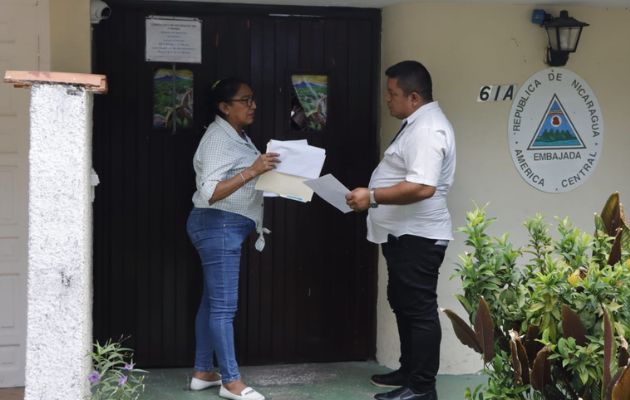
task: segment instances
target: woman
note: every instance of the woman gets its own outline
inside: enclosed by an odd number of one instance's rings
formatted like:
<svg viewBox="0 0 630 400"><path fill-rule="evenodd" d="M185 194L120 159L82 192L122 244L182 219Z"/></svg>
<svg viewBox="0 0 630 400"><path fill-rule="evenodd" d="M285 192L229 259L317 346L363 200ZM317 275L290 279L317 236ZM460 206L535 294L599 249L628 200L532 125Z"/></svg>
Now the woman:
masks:
<svg viewBox="0 0 630 400"><path fill-rule="evenodd" d="M193 196L194 207L190 214L187 224L188 235L199 254L202 263L204 282L202 298L196 318L196 339L195 370L190 386L193 391L221 385L219 395L225 398L237 400L264 400L264 396L245 385L241 379L235 356L234 343L233 320L237 308L239 268L242 243L255 228L259 235L256 247L260 251L265 244L262 237L263 195L254 188L256 177L274 168L279 161L276 153L261 154L242 129L254 121L256 105L251 88L244 82L233 77L215 82L210 96L217 116L202 138L193 159L197 190ZM220 374L214 371L213 354L216 354Z"/></svg>

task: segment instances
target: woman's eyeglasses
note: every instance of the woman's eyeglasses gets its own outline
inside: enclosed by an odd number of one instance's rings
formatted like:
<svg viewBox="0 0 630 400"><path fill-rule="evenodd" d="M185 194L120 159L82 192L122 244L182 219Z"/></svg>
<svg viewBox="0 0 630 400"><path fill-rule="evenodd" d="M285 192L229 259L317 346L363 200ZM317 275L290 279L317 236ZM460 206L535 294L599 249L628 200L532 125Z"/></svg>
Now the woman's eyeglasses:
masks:
<svg viewBox="0 0 630 400"><path fill-rule="evenodd" d="M244 103L247 107L252 107L252 106L256 101L256 99L252 96L249 96L245 97L237 99L231 99L228 101L233 102L240 102Z"/></svg>

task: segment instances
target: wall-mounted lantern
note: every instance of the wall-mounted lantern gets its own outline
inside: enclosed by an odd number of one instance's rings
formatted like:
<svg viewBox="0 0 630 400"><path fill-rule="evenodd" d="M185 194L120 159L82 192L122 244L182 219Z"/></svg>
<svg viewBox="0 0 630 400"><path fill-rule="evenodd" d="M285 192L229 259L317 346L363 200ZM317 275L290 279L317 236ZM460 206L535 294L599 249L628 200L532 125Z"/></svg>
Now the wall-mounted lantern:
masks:
<svg viewBox="0 0 630 400"><path fill-rule="evenodd" d="M90 8L91 24L97 24L101 21L110 18L112 10L108 4L101 0L90 0Z"/></svg>
<svg viewBox="0 0 630 400"><path fill-rule="evenodd" d="M567 10L562 10L559 17L554 17L547 13L541 9L535 9L532 15L532 22L545 28L548 36L548 47L546 59L546 63L551 66L564 66L568 60L569 53L575 52L580 38L583 27L590 25L577 20L569 16Z"/></svg>

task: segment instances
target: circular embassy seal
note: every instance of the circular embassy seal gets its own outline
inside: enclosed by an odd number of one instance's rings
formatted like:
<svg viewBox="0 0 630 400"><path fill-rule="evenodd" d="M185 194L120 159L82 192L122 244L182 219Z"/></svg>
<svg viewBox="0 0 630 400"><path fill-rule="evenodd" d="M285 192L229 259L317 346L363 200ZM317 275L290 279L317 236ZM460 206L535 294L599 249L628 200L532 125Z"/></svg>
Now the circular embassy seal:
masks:
<svg viewBox="0 0 630 400"><path fill-rule="evenodd" d="M584 183L594 171L601 154L604 132L603 118L599 104L593 92L586 82L572 71L562 68L548 68L533 75L522 85L513 102L508 121L508 138L511 156L520 175L527 183L539 190L552 193L566 192L574 189Z"/></svg>

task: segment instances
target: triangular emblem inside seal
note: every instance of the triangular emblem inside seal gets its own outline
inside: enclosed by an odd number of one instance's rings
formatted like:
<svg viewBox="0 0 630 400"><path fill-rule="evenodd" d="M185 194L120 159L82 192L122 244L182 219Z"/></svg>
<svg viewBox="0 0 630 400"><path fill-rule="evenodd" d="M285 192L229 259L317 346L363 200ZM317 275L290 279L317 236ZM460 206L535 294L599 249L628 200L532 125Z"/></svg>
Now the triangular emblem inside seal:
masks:
<svg viewBox="0 0 630 400"><path fill-rule="evenodd" d="M557 96L554 94L540 123L529 145L528 150L576 149L582 149L586 148L580 136Z"/></svg>

